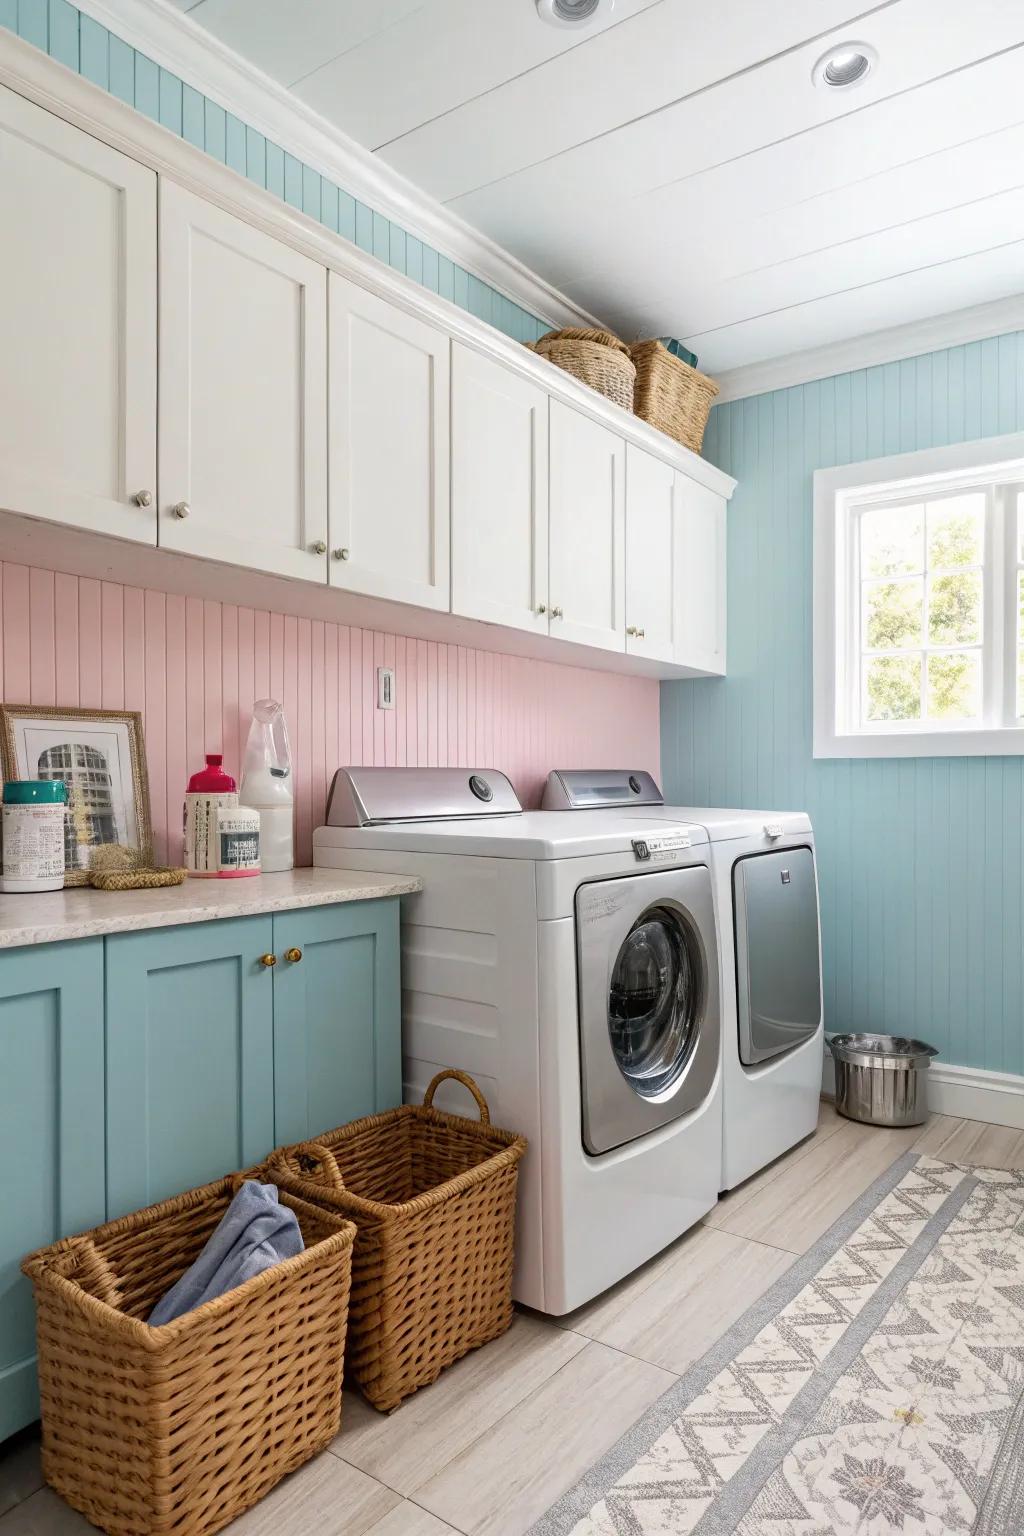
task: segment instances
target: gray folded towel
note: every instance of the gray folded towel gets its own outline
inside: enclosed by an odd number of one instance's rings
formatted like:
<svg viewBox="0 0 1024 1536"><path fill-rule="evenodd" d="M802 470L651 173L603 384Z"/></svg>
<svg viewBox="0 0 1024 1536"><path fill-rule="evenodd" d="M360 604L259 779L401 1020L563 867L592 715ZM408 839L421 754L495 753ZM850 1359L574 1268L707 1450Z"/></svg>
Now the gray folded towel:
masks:
<svg viewBox="0 0 1024 1536"><path fill-rule="evenodd" d="M153 1327L168 1323L210 1300L233 1289L264 1270L304 1251L304 1243L294 1211L279 1204L277 1186L248 1180L243 1183L197 1259L157 1304L148 1320Z"/></svg>

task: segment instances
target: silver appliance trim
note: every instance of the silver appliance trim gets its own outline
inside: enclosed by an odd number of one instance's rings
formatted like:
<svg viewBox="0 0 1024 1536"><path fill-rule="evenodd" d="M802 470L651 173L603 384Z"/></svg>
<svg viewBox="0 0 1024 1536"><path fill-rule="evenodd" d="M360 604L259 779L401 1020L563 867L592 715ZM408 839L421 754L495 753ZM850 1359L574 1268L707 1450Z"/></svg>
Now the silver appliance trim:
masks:
<svg viewBox="0 0 1024 1536"><path fill-rule="evenodd" d="M662 806L664 798L653 776L644 770L622 770L553 770L548 774L541 806L543 810L594 809L620 809L632 806Z"/></svg>
<svg viewBox="0 0 1024 1536"><path fill-rule="evenodd" d="M335 770L327 807L326 822L327 826L352 827L419 821L503 817L522 814L522 807L507 775L492 769L373 767L348 767Z"/></svg>

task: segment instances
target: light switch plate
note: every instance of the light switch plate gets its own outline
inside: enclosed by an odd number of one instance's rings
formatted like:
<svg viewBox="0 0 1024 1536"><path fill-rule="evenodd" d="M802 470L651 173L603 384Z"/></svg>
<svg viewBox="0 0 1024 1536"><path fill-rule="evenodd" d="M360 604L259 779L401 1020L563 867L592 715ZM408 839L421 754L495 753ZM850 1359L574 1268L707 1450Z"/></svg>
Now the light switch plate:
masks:
<svg viewBox="0 0 1024 1536"><path fill-rule="evenodd" d="M395 708L395 674L393 669L381 666L377 670L377 708L388 710Z"/></svg>

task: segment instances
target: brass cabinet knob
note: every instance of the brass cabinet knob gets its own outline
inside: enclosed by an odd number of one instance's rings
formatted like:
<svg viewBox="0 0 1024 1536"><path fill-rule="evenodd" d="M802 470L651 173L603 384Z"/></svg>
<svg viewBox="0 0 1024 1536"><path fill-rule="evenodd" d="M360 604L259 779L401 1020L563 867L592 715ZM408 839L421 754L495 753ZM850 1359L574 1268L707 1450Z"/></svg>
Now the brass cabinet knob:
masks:
<svg viewBox="0 0 1024 1536"><path fill-rule="evenodd" d="M303 958L303 951L298 947L291 947L285 951L285 959L292 963L298 963Z"/></svg>
<svg viewBox="0 0 1024 1536"><path fill-rule="evenodd" d="M277 956L272 953L265 953L260 958L260 964L267 968L274 967L277 963Z"/></svg>
<svg viewBox="0 0 1024 1536"><path fill-rule="evenodd" d="M551 618L559 618L563 617L563 609L559 606L553 606L551 609Z"/></svg>
<svg viewBox="0 0 1024 1536"><path fill-rule="evenodd" d="M314 554L322 556L327 552L327 545L325 541L321 540L316 540L311 546L311 550Z"/></svg>
<svg viewBox="0 0 1024 1536"><path fill-rule="evenodd" d="M347 561L350 557L350 552L348 548L344 547L337 547L332 552L334 560Z"/></svg>
<svg viewBox="0 0 1024 1536"><path fill-rule="evenodd" d="M181 501L171 508L172 514L179 519L185 519L190 515L191 509L189 504L185 501Z"/></svg>
<svg viewBox="0 0 1024 1536"><path fill-rule="evenodd" d="M152 503L152 493L147 489L143 489L133 494L131 499L135 505L141 508L148 508Z"/></svg>

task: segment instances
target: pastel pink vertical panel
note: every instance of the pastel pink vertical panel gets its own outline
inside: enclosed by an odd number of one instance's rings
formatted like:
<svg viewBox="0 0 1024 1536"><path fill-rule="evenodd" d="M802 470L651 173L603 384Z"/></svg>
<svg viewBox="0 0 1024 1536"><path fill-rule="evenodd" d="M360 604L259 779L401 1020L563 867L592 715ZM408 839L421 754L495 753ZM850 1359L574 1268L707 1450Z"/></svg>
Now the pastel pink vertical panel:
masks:
<svg viewBox="0 0 1024 1536"><path fill-rule="evenodd" d="M147 590L144 594L145 735L149 770L151 808L154 834L154 856L159 861L170 860L167 791L168 742L166 709L167 697L168 657L166 643L166 599L162 593Z"/></svg>
<svg viewBox="0 0 1024 1536"><path fill-rule="evenodd" d="M312 730L311 753L311 825L316 826L322 824L326 799L325 782L326 778L325 761L326 717L325 698L326 690L325 625L322 621L313 621L311 626L310 686L309 691Z"/></svg>
<svg viewBox="0 0 1024 1536"><path fill-rule="evenodd" d="M240 741L244 746L253 704L257 696L255 677L255 615L252 609L243 607L238 609L237 646L237 691L239 714Z"/></svg>
<svg viewBox="0 0 1024 1536"><path fill-rule="evenodd" d="M368 760L363 754L363 731L361 707L362 689L362 651L363 631L353 626L349 630L349 686L348 709L350 740L350 761L352 765L362 765Z"/></svg>
<svg viewBox="0 0 1024 1536"><path fill-rule="evenodd" d="M351 640L352 632L348 626L339 626L338 633L338 735L337 766L346 766L354 763L358 760L353 756L351 700Z"/></svg>
<svg viewBox="0 0 1024 1536"><path fill-rule="evenodd" d="M383 715L384 733L384 762L389 765L397 765L397 725L395 709L377 712ZM395 669L396 655L396 637L388 632L383 638L383 665L387 668Z"/></svg>
<svg viewBox="0 0 1024 1536"><path fill-rule="evenodd" d="M311 863L312 779L313 740L312 734L311 681L311 622L301 617L297 622L296 645L296 715L298 723L296 814L297 860L302 863Z"/></svg>
<svg viewBox="0 0 1024 1536"><path fill-rule="evenodd" d="M407 766L407 733L406 692L408 684L407 643L405 637L392 637L394 648L394 662L396 677L396 691L394 715L395 729L395 762L397 766ZM408 642L414 650L415 642Z"/></svg>
<svg viewBox="0 0 1024 1536"><path fill-rule="evenodd" d="M340 764L338 730L339 696L339 658L338 654L339 638L338 626L332 623L325 623L324 628L324 767L325 803L334 771Z"/></svg>
<svg viewBox="0 0 1024 1536"><path fill-rule="evenodd" d="M5 700L10 703L31 703L31 632L30 609L30 575L28 567L7 563L3 567L4 690Z"/></svg>
<svg viewBox="0 0 1024 1536"><path fill-rule="evenodd" d="M203 604L203 729L204 749L208 752L221 752L225 757L226 770L237 778L238 770L237 757L228 757L225 752L224 739L224 721L222 687L222 626L221 603L207 599Z"/></svg>
<svg viewBox="0 0 1024 1536"><path fill-rule="evenodd" d="M203 600L189 597L185 602L185 738L189 776L202 768L207 747L205 732L205 704L204 605ZM208 750L216 752L220 746L219 740Z"/></svg>
<svg viewBox="0 0 1024 1536"><path fill-rule="evenodd" d="M169 863L179 864L182 857L182 806L189 776L203 766L201 761L190 761L186 736L186 600L179 595L168 595L166 599L166 738L167 748L166 811Z"/></svg>
<svg viewBox="0 0 1024 1536"><path fill-rule="evenodd" d="M145 594L142 589L127 587L123 589L124 700L124 708L144 713L146 701L145 670Z"/></svg>
<svg viewBox="0 0 1024 1536"><path fill-rule="evenodd" d="M417 644L416 745L416 763L421 766L438 766L441 760L439 756L439 740L441 732L441 710L439 700L439 655L442 648L436 642L419 640Z"/></svg>
<svg viewBox="0 0 1024 1536"><path fill-rule="evenodd" d="M263 611L257 611L254 616L254 700L270 697L272 688L270 655L270 614Z"/></svg>
<svg viewBox="0 0 1024 1536"><path fill-rule="evenodd" d="M124 708L124 675L125 655L123 617L124 589L121 585L103 581L101 589L101 666L102 708L119 710Z"/></svg>
<svg viewBox="0 0 1024 1536"><path fill-rule="evenodd" d="M76 707L79 702L79 655L80 645L79 622L79 582L76 576L58 572L55 576L55 649L56 703L64 707Z"/></svg>
<svg viewBox="0 0 1024 1536"><path fill-rule="evenodd" d="M54 705L56 697L55 651L55 601L54 576L52 572L33 568L29 574L30 650L30 697L33 704Z"/></svg>
<svg viewBox="0 0 1024 1536"><path fill-rule="evenodd" d="M79 582L79 700L81 708L103 708L101 611L101 583L90 578L82 578Z"/></svg>
<svg viewBox="0 0 1024 1536"><path fill-rule="evenodd" d="M221 695L223 718L223 749L226 762L237 764L239 776L242 769L242 753L245 743L245 733L240 717L238 694L238 608L232 604L223 604L221 611Z"/></svg>
<svg viewBox="0 0 1024 1536"><path fill-rule="evenodd" d="M269 617L270 624L269 633L269 696L280 702L285 703L284 673L284 644L285 616L271 613Z"/></svg>

